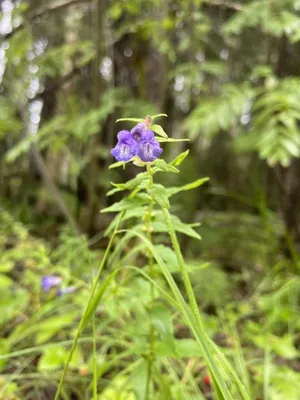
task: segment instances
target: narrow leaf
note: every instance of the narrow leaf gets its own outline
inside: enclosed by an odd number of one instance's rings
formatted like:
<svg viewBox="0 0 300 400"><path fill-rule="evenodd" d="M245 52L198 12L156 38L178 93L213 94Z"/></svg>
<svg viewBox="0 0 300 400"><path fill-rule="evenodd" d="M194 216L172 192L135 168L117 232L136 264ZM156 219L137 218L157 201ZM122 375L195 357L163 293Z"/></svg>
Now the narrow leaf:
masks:
<svg viewBox="0 0 300 400"><path fill-rule="evenodd" d="M137 122L142 122L146 119L142 118L122 118L115 121L117 122L115 123L124 121Z"/></svg>
<svg viewBox="0 0 300 400"><path fill-rule="evenodd" d="M113 212L117 212L127 210L131 210L143 205L147 203L148 199L148 196L144 193L142 194L137 194L135 197L131 198L126 198L124 199L119 202L113 204L113 205L101 210L102 213Z"/></svg>
<svg viewBox="0 0 300 400"><path fill-rule="evenodd" d="M189 150L185 150L187 151L183 152L176 157L170 164L176 166L181 164L188 155L189 154Z"/></svg>
<svg viewBox="0 0 300 400"><path fill-rule="evenodd" d="M194 189L202 185L206 182L209 181L209 178L205 177L207 178L202 178L190 183L180 187L173 187L167 188L167 190L169 195L173 195L178 193L182 191L186 191Z"/></svg>
<svg viewBox="0 0 300 400"><path fill-rule="evenodd" d="M160 125L152 125L151 124L150 129L162 137L167 139L168 137L168 136L164 130Z"/></svg>
<svg viewBox="0 0 300 400"><path fill-rule="evenodd" d="M179 173L179 170L175 167L173 165L167 164L164 160L160 159L156 159L153 164L155 165L154 172L161 171L176 173Z"/></svg>
<svg viewBox="0 0 300 400"><path fill-rule="evenodd" d="M110 169L117 168L121 166L123 166L124 170L125 168L126 163L122 161L121 162L117 162L110 165L109 168Z"/></svg>
<svg viewBox="0 0 300 400"><path fill-rule="evenodd" d="M175 142L188 142L191 140L189 139L181 139L165 138L157 137L156 139L160 142L170 142L168 143Z"/></svg>
<svg viewBox="0 0 300 400"><path fill-rule="evenodd" d="M162 114L158 114L151 116L152 121L153 120L160 117L167 117L167 114L161 113Z"/></svg>

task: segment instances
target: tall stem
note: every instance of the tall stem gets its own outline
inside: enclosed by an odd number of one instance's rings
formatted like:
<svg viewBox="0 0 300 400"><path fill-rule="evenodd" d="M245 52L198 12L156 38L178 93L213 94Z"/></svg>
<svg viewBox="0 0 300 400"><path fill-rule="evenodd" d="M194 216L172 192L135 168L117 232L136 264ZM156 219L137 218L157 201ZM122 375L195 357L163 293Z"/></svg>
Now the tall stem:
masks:
<svg viewBox="0 0 300 400"><path fill-rule="evenodd" d="M97 392L98 377L97 366L97 346L96 327L96 323L95 312L92 318L92 322L93 342L93 400L97 400L98 397ZM94 283L94 279L92 283L93 285Z"/></svg>
<svg viewBox="0 0 300 400"><path fill-rule="evenodd" d="M187 269L186 269L180 247L175 230L171 220L171 217L169 212L166 208L162 208L165 220L167 225L173 248L174 249L179 266L188 298L194 317L195 321L200 328L201 326L201 331L204 332L204 328L200 316L197 303L192 286Z"/></svg>
<svg viewBox="0 0 300 400"><path fill-rule="evenodd" d="M167 225L173 248L175 252L178 264L180 269L188 299L192 312L195 324L202 338L203 345L206 347L206 351L210 352L212 350L205 330L203 325L197 303L192 286L187 269L186 268L178 240L171 218L171 216L167 208L162 208L165 220ZM228 391L227 387L220 387L220 382L218 378L215 374L215 370L211 370L217 396L217 398L223 399L222 390Z"/></svg>
<svg viewBox="0 0 300 400"><path fill-rule="evenodd" d="M87 304L84 312L81 318L71 349L68 355L60 381L58 387L54 400L58 400L67 371L74 352L77 346L78 341L85 324L85 318L88 313L90 307L99 281L101 276L101 274L108 256L112 245L120 225L121 221L125 214L124 210L120 215L118 222L116 226L110 239L99 267L97 275L93 283L91 293Z"/></svg>
<svg viewBox="0 0 300 400"><path fill-rule="evenodd" d="M154 295L154 286L152 282L150 282L150 292L151 298L149 307L150 321L149 344L148 364L147 377L145 397L145 400L150 400L150 393L152 374L153 365L154 357L155 333L155 329L152 323L151 318L151 313L153 306L155 296ZM147 231L147 237L150 242L152 242L151 226L151 222L153 207L153 201L151 200L149 204L148 210L145 216L145 223ZM149 188L153 187L153 171L152 173L151 165L147 163L147 170L149 177ZM149 275L152 279L153 275L153 256L150 252L149 259Z"/></svg>

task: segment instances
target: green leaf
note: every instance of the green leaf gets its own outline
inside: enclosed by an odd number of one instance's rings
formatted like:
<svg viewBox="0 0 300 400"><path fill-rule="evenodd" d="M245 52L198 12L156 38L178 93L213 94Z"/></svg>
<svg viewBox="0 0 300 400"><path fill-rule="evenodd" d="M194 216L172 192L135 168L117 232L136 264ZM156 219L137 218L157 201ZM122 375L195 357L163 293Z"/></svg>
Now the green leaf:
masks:
<svg viewBox="0 0 300 400"><path fill-rule="evenodd" d="M48 347L44 348L43 353L39 361L38 366L38 370L42 372L43 371L56 370L61 368L64 364L67 358L68 352L62 345L56 344L58 345L52 345ZM78 347L74 352L70 364L71 367L79 367L83 362L83 357Z"/></svg>
<svg viewBox="0 0 300 400"><path fill-rule="evenodd" d="M13 285L13 283L12 279L11 279L5 275L4 274L0 274L0 289L1 291L7 289Z"/></svg>
<svg viewBox="0 0 300 400"><path fill-rule="evenodd" d="M0 290L0 316L1 314L0 326L11 319L13 319L16 315L20 315L27 306L28 305L29 297L28 292L23 289L16 288L12 291L8 288L4 290L5 285L11 283L7 281L3 281L4 285Z"/></svg>
<svg viewBox="0 0 300 400"><path fill-rule="evenodd" d="M116 193L121 191L124 190L117 187L116 187L112 189L107 192L106 195L107 197L111 196Z"/></svg>
<svg viewBox="0 0 300 400"><path fill-rule="evenodd" d="M84 317L83 327L86 326L87 322L91 319L101 301L104 294L109 285L113 280L118 271L115 271L109 275L101 285L98 290L93 299L89 308L86 313Z"/></svg>
<svg viewBox="0 0 300 400"><path fill-rule="evenodd" d="M101 393L101 400L136 400L136 397L133 392L131 386L128 381L129 381L128 377L124 376L119 376L117 375L114 379L110 380L108 385ZM143 397L142 400L144 400Z"/></svg>
<svg viewBox="0 0 300 400"><path fill-rule="evenodd" d="M124 170L125 168L126 163L122 161L120 162L116 162L110 165L109 168L110 169L117 168L121 166L123 166Z"/></svg>
<svg viewBox="0 0 300 400"><path fill-rule="evenodd" d="M139 173L136 177L130 180L125 183L117 184L112 183L113 187L114 186L121 191L124 190L131 190L137 188L142 182L146 180L148 181L149 177L147 172L142 172L144 173Z"/></svg>
<svg viewBox="0 0 300 400"><path fill-rule="evenodd" d="M197 322L190 308L184 299L180 291L167 267L161 258L156 252L152 243L148 240L146 236L136 231L132 231L145 243L155 258L163 273L170 287L184 317L193 333L198 344L212 374L215 378L216 384L220 389L225 400L232 400L232 396L226 383L223 377L224 367L220 366L217 364L213 354L213 345L210 341L207 335L202 322L200 314L198 314ZM250 400L248 395L239 384L239 378L234 375L234 381L239 388L243 399ZM234 370L229 364L228 369L233 375ZM226 376L230 376L227 372Z"/></svg>
<svg viewBox="0 0 300 400"><path fill-rule="evenodd" d="M134 219L138 218L140 220L145 213L146 211L145 205L140 207L136 207L132 209L126 211L126 214L123 216L122 221L131 220L129 219ZM107 228L105 232L105 236L106 236L115 229L116 226L119 220L119 215L117 215L110 224Z"/></svg>
<svg viewBox="0 0 300 400"><path fill-rule="evenodd" d="M166 246L161 244L154 246L157 253L160 256L167 266L169 271L172 273L177 272L179 271L179 267L177 259L175 254L172 248ZM167 231L167 227L165 227L164 231Z"/></svg>
<svg viewBox="0 0 300 400"><path fill-rule="evenodd" d="M175 347L173 341L171 344L169 341L165 340L157 340L155 344L155 352L156 356L161 357L167 357L178 358Z"/></svg>
<svg viewBox="0 0 300 400"><path fill-rule="evenodd" d="M127 121L134 122L143 122L146 120L143 118L122 118L115 121L118 122Z"/></svg>
<svg viewBox="0 0 300 400"><path fill-rule="evenodd" d="M169 195L173 195L183 191L186 191L194 189L202 185L206 182L209 181L209 178L205 177L207 178L202 178L190 183L180 187L173 187L167 188L167 191Z"/></svg>
<svg viewBox="0 0 300 400"><path fill-rule="evenodd" d="M141 206L147 203L149 198L145 193L138 193L132 198L126 198L120 201L115 203L111 206L101 210L101 213L114 212L119 212L125 210L131 210Z"/></svg>
<svg viewBox="0 0 300 400"><path fill-rule="evenodd" d="M167 114L160 113L162 114L158 114L151 116L152 121L153 120L160 117L168 117Z"/></svg>
<svg viewBox="0 0 300 400"><path fill-rule="evenodd" d="M179 218L175 216L171 216L171 219L173 223L174 227L176 231L199 240L201 240L201 236L194 230L191 224L189 224L182 222Z"/></svg>
<svg viewBox="0 0 300 400"><path fill-rule="evenodd" d="M65 314L58 316L51 317L47 319L43 320L42 324L40 324L39 329L39 331L36 338L36 344L40 344L45 342L58 333L64 328L65 328L74 322L78 314L77 312L73 312L71 313Z"/></svg>
<svg viewBox="0 0 300 400"><path fill-rule="evenodd" d="M183 222L176 216L172 215L171 218L173 224L176 231L179 232L196 239L201 240L201 236L194 230L191 224L187 224ZM168 232L168 230L167 226L164 222L162 212L158 211L155 216L154 220L151 224L155 232Z"/></svg>
<svg viewBox="0 0 300 400"><path fill-rule="evenodd" d="M14 263L10 260L1 260L0 263L0 272L8 272L12 270L14 266Z"/></svg>
<svg viewBox="0 0 300 400"><path fill-rule="evenodd" d="M188 155L189 154L189 150L185 150L187 151L183 152L176 157L170 164L176 166L181 164L185 159Z"/></svg>
<svg viewBox="0 0 300 400"><path fill-rule="evenodd" d="M152 125L151 124L150 129L156 133L160 136L167 139L168 137L168 136L164 130L160 125Z"/></svg>
<svg viewBox="0 0 300 400"><path fill-rule="evenodd" d="M176 352L180 357L190 358L195 357L202 357L202 353L197 342L193 339L182 339L180 340L176 340L175 344Z"/></svg>
<svg viewBox="0 0 300 400"><path fill-rule="evenodd" d="M269 349L273 351L278 355L287 359L293 359L299 357L299 351L295 348L293 335L287 334L281 337L275 335L268 333L270 334L260 335L258 334L249 336L250 340L255 343L256 346L265 350Z"/></svg>
<svg viewBox="0 0 300 400"><path fill-rule="evenodd" d="M172 315L170 311L165 305L159 303L154 305L152 309L150 314L152 323L159 334L160 338L163 340L167 340L170 342L174 341L174 336L172 319Z"/></svg>
<svg viewBox="0 0 300 400"><path fill-rule="evenodd" d="M123 400L146 400L145 395L145 388L147 384L148 370L148 364L147 360L141 360L143 361L139 362L133 370L129 379L130 385L131 383L132 391L135 392L125 396ZM121 395L118 399L122 399Z"/></svg>
<svg viewBox="0 0 300 400"><path fill-rule="evenodd" d="M10 350L10 345L9 338L5 339L0 339L0 354L3 355L8 354ZM6 360L0 360L0 372L5 365L6 363Z"/></svg>
<svg viewBox="0 0 300 400"><path fill-rule="evenodd" d="M64 364L64 362L67 357L67 353L64 347L60 345L55 345L57 346L51 346L43 351L43 353L40 359L39 358L38 369L40 371L46 371L60 369Z"/></svg>
<svg viewBox="0 0 300 400"><path fill-rule="evenodd" d="M188 142L191 140L189 139L178 139L168 138L156 137L156 139L160 142L167 142L171 143L178 142Z"/></svg>
<svg viewBox="0 0 300 400"><path fill-rule="evenodd" d="M161 171L175 173L179 173L179 171L175 166L168 164L162 159L156 159L153 163L155 167L154 170L154 172Z"/></svg>
<svg viewBox="0 0 300 400"><path fill-rule="evenodd" d="M168 194L166 188L162 185L158 184L154 184L149 190L148 188L148 192L155 202L162 207L166 208L170 208L170 204L168 198Z"/></svg>

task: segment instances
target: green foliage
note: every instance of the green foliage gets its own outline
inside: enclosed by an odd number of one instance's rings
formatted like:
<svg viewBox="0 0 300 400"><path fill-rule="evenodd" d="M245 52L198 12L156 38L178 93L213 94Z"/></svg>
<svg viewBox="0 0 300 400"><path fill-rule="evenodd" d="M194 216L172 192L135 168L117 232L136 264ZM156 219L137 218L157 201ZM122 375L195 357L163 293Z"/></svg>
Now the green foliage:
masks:
<svg viewBox="0 0 300 400"><path fill-rule="evenodd" d="M163 207L170 208L170 203L169 203L167 190L161 185L159 184L154 184L148 191L148 192L153 200L160 206Z"/></svg>
<svg viewBox="0 0 300 400"><path fill-rule="evenodd" d="M224 32L227 34L240 34L244 28L249 28L260 27L263 31L276 37L280 37L286 34L292 42L298 41L300 37L299 23L300 21L299 17L294 12L294 1L290 0L275 0L270 4L256 0L242 7L241 11L232 17L224 26Z"/></svg>
<svg viewBox="0 0 300 400"><path fill-rule="evenodd" d="M184 127L191 139L195 139L200 134L206 137L210 138L221 131L229 131L240 124L240 119L245 110L247 105L251 100L253 96L253 90L246 84L239 87L240 86L227 85L223 87L220 96L209 99L200 102L185 121Z"/></svg>
<svg viewBox="0 0 300 400"><path fill-rule="evenodd" d="M17 158L26 153L30 150L32 144L37 144L42 148L54 147L59 148L64 147L70 138L75 140L74 145L79 144L86 144L91 136L97 134L107 118L114 110L118 105L125 92L121 90L112 90L106 92L102 99L98 108L88 111L82 115L78 115L77 113L71 114L70 119L65 115L59 115L43 125L35 135L27 136L7 152L6 158L9 163L14 162ZM81 162L81 169L83 166Z"/></svg>
<svg viewBox="0 0 300 400"><path fill-rule="evenodd" d="M87 398L143 400L188 399L298 399L299 265L298 177L300 148L299 129L299 0L168 1L149 0L80 2L33 0L26 3L10 2L3 6L0 22L3 38L0 48L0 332L0 399L7 400L46 398L52 396L64 369L61 398L82 400ZM130 129L148 114L152 119L150 127L163 148L163 159L156 159L151 166L153 184L141 161L114 163L107 169L118 130ZM46 292L41 289L41 276L52 274L62 277L62 284ZM81 233L64 225L66 217L60 206L62 199ZM35 149L40 152L53 193L32 155ZM70 288L75 292L57 296L57 290ZM111 182L115 182L105 198L104 191ZM181 138L182 127L191 141ZM141 118L125 118L136 114Z"/></svg>
<svg viewBox="0 0 300 400"><path fill-rule="evenodd" d="M253 106L253 124L252 128L248 134L243 135L237 145L241 149L251 150L252 149L257 150L262 159L266 159L271 166L273 166L278 163L286 167L290 164L293 158L300 156L300 137L298 127L300 115L299 108L299 94L297 88L300 80L287 78L278 82L274 81L272 85L266 86L266 90L259 94L255 100Z"/></svg>
<svg viewBox="0 0 300 400"><path fill-rule="evenodd" d="M220 307L229 301L230 286L231 286L228 278L225 272L218 266L209 264L199 268L199 263L192 262L188 262L188 266L196 268L196 271L193 272L193 278L196 283L194 288L197 298L200 304L204 306L211 306Z"/></svg>
<svg viewBox="0 0 300 400"><path fill-rule="evenodd" d="M65 68L65 64L61 60L72 59L73 68L79 68L84 66L90 62L94 58L95 54L94 46L92 42L86 41L84 42L78 41L72 43L63 45L56 48L54 47L50 49L39 57L38 57L36 61L41 75L43 77L47 76L51 77L55 77L63 72Z"/></svg>
<svg viewBox="0 0 300 400"><path fill-rule="evenodd" d="M58 345L52 345L44 348L43 352L39 361L38 368L39 372L47 372L60 369L64 363L66 359L67 355L67 351L64 346L56 344ZM75 368L79 366L83 363L81 351L78 348L71 361L71 367Z"/></svg>
<svg viewBox="0 0 300 400"><path fill-rule="evenodd" d="M20 131L21 127L21 123L16 117L14 108L12 104L7 103L7 102L3 96L0 96L0 106L1 110L0 121L0 139L9 134L10 135L14 135L18 133Z"/></svg>

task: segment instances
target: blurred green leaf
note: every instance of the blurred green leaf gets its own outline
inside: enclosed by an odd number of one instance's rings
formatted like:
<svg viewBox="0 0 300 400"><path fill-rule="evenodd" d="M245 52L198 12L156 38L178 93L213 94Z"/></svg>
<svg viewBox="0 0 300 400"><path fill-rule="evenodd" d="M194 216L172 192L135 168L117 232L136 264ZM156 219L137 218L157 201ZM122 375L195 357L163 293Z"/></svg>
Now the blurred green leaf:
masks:
<svg viewBox="0 0 300 400"><path fill-rule="evenodd" d="M149 187L148 192L153 199L158 205L162 207L169 208L170 206L169 200L168 199L168 195L167 191L165 187L159 184L154 184L150 189Z"/></svg>

